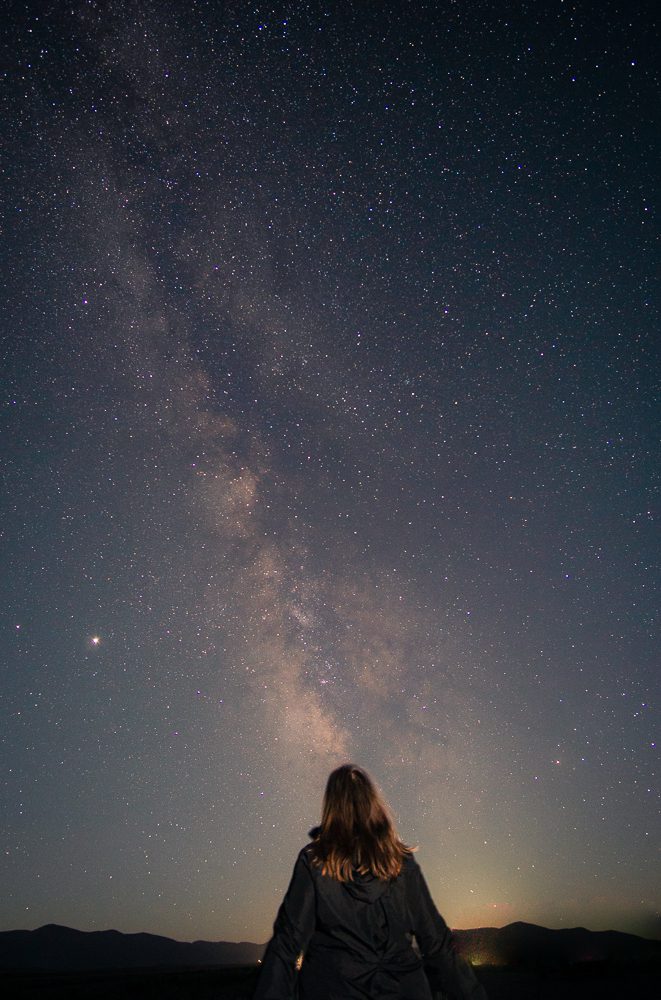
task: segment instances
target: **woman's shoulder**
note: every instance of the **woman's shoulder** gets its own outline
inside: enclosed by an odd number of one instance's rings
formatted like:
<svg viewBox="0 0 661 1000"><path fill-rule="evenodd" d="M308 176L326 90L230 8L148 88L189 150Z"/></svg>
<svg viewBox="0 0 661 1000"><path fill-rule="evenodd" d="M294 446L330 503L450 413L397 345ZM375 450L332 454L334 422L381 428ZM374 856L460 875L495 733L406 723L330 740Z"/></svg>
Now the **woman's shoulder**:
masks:
<svg viewBox="0 0 661 1000"><path fill-rule="evenodd" d="M309 840L300 850L297 857L297 863L302 863L308 866L311 866L315 855L315 847L314 840Z"/></svg>
<svg viewBox="0 0 661 1000"><path fill-rule="evenodd" d="M420 867L412 851L406 851L403 856L402 861L402 867L400 875L407 877L414 877L420 871Z"/></svg>
<svg viewBox="0 0 661 1000"><path fill-rule="evenodd" d="M309 861L311 861L316 855L317 842L321 831L321 828L317 826L312 828L308 833L309 840L299 853L299 857L303 857Z"/></svg>

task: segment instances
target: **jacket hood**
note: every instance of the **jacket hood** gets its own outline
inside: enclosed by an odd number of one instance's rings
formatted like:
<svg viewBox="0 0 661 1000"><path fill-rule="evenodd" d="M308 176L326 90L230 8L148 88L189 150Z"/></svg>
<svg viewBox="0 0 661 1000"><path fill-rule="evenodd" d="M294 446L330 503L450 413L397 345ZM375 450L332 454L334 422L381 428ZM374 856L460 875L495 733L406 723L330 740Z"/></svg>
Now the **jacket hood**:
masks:
<svg viewBox="0 0 661 1000"><path fill-rule="evenodd" d="M377 878L371 874L364 875L354 871L353 881L343 883L344 889L354 898L360 901L368 903L374 903L386 892L389 886L389 881Z"/></svg>
<svg viewBox="0 0 661 1000"><path fill-rule="evenodd" d="M379 879L370 873L362 874L354 869L352 881L341 883L343 887L353 898L366 903L374 903L386 892L390 884L388 880ZM320 832L320 827L315 827L309 831L309 835L312 840L316 839Z"/></svg>

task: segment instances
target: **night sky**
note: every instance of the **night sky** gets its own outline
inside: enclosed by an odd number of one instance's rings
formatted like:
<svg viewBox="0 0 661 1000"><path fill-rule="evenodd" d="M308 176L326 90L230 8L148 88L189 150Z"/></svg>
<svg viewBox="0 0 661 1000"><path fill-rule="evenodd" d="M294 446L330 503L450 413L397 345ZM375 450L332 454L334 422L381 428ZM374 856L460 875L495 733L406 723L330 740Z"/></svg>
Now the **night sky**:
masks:
<svg viewBox="0 0 661 1000"><path fill-rule="evenodd" d="M298 851L319 815L325 777L347 758L370 769L390 800L403 838L420 846L418 858L443 916L455 927L500 926L515 920L661 935L659 854L657 556L659 310L654 258L658 167L658 64L651 3L397 2L42 2L3 6L2 531L0 929L57 924L160 933L183 939L266 940Z"/></svg>

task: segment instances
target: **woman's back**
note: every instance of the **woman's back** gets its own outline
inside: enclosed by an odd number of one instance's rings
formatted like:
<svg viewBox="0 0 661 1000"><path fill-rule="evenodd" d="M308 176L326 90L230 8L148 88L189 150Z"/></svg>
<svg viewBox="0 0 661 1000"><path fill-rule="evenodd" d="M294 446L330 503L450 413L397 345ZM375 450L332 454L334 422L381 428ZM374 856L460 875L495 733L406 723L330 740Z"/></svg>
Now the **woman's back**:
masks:
<svg viewBox="0 0 661 1000"><path fill-rule="evenodd" d="M321 827L311 832L313 839L298 855L292 879L274 926L274 934L265 955L255 1000L287 1000L294 995L294 985L302 954L297 992L301 1000L430 1000L431 989L443 989L452 1000L482 1000L485 994L469 966L457 957L452 948L450 931L435 907L413 854L397 837L384 804L365 772L346 764L329 776ZM352 841L337 819L339 814L351 819L350 793L359 786L359 811L368 805L369 820L356 838L353 856L348 854ZM370 867L391 871L390 877L379 877Z"/></svg>

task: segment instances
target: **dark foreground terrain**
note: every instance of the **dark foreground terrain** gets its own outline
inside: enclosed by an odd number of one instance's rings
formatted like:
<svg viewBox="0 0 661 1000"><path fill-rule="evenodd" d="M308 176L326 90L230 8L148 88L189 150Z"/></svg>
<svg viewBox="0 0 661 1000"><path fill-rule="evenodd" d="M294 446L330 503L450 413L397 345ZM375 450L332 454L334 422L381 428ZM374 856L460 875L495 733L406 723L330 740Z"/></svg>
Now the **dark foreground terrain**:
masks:
<svg viewBox="0 0 661 1000"><path fill-rule="evenodd" d="M254 966L232 968L173 970L117 970L71 973L7 972L0 974L0 987L3 1000L250 1000L258 974ZM661 965L653 964L631 966L592 962L561 971L480 966L476 971L487 990L490 1000L622 1000L625 996L642 1000L656 1000L661 994Z"/></svg>
<svg viewBox="0 0 661 1000"><path fill-rule="evenodd" d="M248 1000L252 995L264 946L249 942L182 942L151 934L124 934L114 930L85 932L52 924L33 930L0 932L0 999L5 1000ZM661 996L661 942L618 932L594 932L581 928L553 930L517 921L502 928L480 928L455 932L455 946L466 959L472 960L491 1000L653 1000Z"/></svg>

